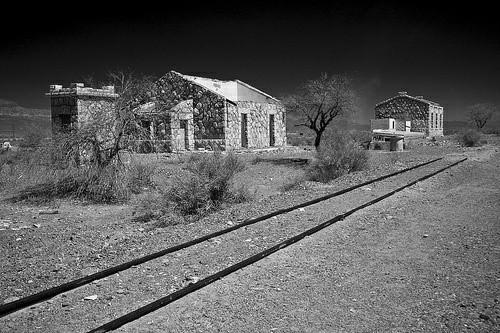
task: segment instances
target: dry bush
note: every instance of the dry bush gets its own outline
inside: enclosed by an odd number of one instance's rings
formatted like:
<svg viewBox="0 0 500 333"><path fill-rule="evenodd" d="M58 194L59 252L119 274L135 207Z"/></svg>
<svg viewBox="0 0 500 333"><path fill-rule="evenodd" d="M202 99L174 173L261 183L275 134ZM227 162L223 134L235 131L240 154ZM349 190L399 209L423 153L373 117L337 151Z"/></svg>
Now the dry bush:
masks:
<svg viewBox="0 0 500 333"><path fill-rule="evenodd" d="M296 190L302 190L304 187L304 182L307 180L305 176L301 175L302 176L297 176L292 179L288 182L282 185L280 189L281 192L286 192Z"/></svg>
<svg viewBox="0 0 500 333"><path fill-rule="evenodd" d="M158 226L165 226L177 224L181 221L178 217L173 215L170 205L164 193L157 191L149 191L137 195L131 200L134 208L133 220L137 222L148 222L155 219L160 225Z"/></svg>
<svg viewBox="0 0 500 333"><path fill-rule="evenodd" d="M474 129L468 129L458 135L458 138L460 142L463 146L469 147L480 146L481 144L481 133Z"/></svg>
<svg viewBox="0 0 500 333"><path fill-rule="evenodd" d="M239 188L236 192L231 188L234 175L243 170L245 166L237 157L234 153L229 153L225 155L217 151L213 153L193 155L186 161L185 168L181 173L174 176L173 183L170 189L167 193L168 198L174 205L176 210L183 215L194 215L202 214L218 207L223 203L240 201L247 197L243 189Z"/></svg>
<svg viewBox="0 0 500 333"><path fill-rule="evenodd" d="M348 173L362 170L367 168L369 156L366 150L361 149L357 143L348 134L341 132L335 132L327 135L318 150L316 158L308 170L308 178L314 181L327 182Z"/></svg>
<svg viewBox="0 0 500 333"><path fill-rule="evenodd" d="M157 163L149 161L144 162L134 159L133 158L127 166L125 174L127 186L133 194L138 194L151 188L155 186L154 185L153 178L156 172L158 166Z"/></svg>
<svg viewBox="0 0 500 333"><path fill-rule="evenodd" d="M42 181L28 182L10 198L13 201L26 201L26 200L38 202L49 201L58 198L74 198L97 203L113 203L122 202L128 199L130 195L130 190L128 189L123 166L113 164L105 167L99 167L94 165L76 168L70 167L58 172L52 169L41 169L41 171L50 171Z"/></svg>
<svg viewBox="0 0 500 333"><path fill-rule="evenodd" d="M23 139L20 143L20 147L23 148L37 148L41 146L42 142L46 136L47 135L43 132L38 130L32 130L26 134L23 138Z"/></svg>
<svg viewBox="0 0 500 333"><path fill-rule="evenodd" d="M114 203L126 201L130 198L131 193L138 193L151 186L152 182L151 178L155 169L155 165L135 162L125 165L116 160L106 165L101 165L89 162L85 163L79 163L78 155L65 149L66 142L63 137L37 149L22 150L0 155L0 191L10 194L13 201L26 201L41 202L48 201L58 198L74 198L97 203Z"/></svg>
<svg viewBox="0 0 500 333"><path fill-rule="evenodd" d="M353 130L349 132L350 137L359 145L365 149L368 149L370 143L372 139L372 133L369 131L357 130Z"/></svg>

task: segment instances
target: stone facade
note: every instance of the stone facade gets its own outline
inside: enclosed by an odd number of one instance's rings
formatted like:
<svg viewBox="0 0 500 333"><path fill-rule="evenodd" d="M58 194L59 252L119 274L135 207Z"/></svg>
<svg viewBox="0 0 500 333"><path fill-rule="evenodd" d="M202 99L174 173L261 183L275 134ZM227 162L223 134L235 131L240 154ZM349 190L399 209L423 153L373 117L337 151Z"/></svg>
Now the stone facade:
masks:
<svg viewBox="0 0 500 333"><path fill-rule="evenodd" d="M226 142L227 146L231 148L237 149L243 146L243 142L242 128L241 124L244 118L242 115L246 114L247 127L246 125L247 148L261 148L273 146L286 146L286 114L285 109L282 104L260 103L256 102L240 101L237 105L228 107L227 119ZM270 124L273 120L274 125Z"/></svg>
<svg viewBox="0 0 500 333"><path fill-rule="evenodd" d="M133 111L142 126L143 131L148 133L130 141L135 141L134 147L142 151L170 151L204 149L219 150L247 148L261 148L286 145L286 114L284 106L275 98L239 80L225 81L189 76L172 71L158 79L149 100L145 100ZM85 88L82 84L73 84L70 89L56 85L52 86L48 94L51 98L53 126L54 130L77 126L95 115L114 115L107 111L112 109L114 99L118 97L111 86L100 89ZM131 136L137 135L130 132Z"/></svg>
<svg viewBox="0 0 500 333"><path fill-rule="evenodd" d="M160 104L176 103L186 100L192 100L192 117L194 145L194 149L220 149L261 148L286 145L286 116L285 109L279 101L264 93L240 81L223 81L189 76L171 71L158 80L155 98ZM246 121L245 139L242 133L242 121Z"/></svg>
<svg viewBox="0 0 500 333"><path fill-rule="evenodd" d="M428 136L443 136L443 119L444 115L443 108L439 104L424 99L420 96L414 97L407 95L406 92L401 92L398 96L391 98L376 105L375 110L375 119L392 118L396 119L396 130L401 131L405 131L405 122L410 120L411 132L420 132L424 133Z"/></svg>
<svg viewBox="0 0 500 333"><path fill-rule="evenodd" d="M106 86L101 89L88 88L80 83L74 83L68 88L64 88L60 85L50 85L50 91L46 95L50 96L51 100L51 111L52 131L55 133L68 129L75 128L80 124L93 119L112 116L109 111L112 110L114 101L118 96L114 91L114 87L110 86Z"/></svg>
<svg viewBox="0 0 500 333"><path fill-rule="evenodd" d="M224 97L206 89L194 82L188 80L175 72L169 72L157 81L157 89L155 96L158 102L163 105L177 104L187 100L192 100L192 129L194 141L194 149L202 148L217 149L225 150L225 113L227 100Z"/></svg>

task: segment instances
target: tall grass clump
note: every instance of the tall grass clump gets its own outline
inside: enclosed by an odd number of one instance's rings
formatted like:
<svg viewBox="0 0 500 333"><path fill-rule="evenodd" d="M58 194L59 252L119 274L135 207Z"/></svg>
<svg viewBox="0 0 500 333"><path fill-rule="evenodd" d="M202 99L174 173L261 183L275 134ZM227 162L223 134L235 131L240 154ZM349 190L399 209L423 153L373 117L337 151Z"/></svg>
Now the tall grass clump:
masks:
<svg viewBox="0 0 500 333"><path fill-rule="evenodd" d="M217 151L215 152L206 154L192 155L185 163L183 170L175 176L171 187L167 192L167 197L173 204L176 210L183 215L196 215L205 213L218 207L227 202L238 201L242 201L241 195L242 189L232 190L232 182L235 175L243 170L245 166L243 162L233 153L223 154Z"/></svg>
<svg viewBox="0 0 500 333"><path fill-rule="evenodd" d="M356 141L346 133L342 132L337 132L333 133L328 133L322 142L317 152L316 158L308 170L308 178L314 181L327 182L348 173L362 170L367 168L369 155L367 151L362 149Z"/></svg>
<svg viewBox="0 0 500 333"><path fill-rule="evenodd" d="M133 194L138 194L155 187L153 180L155 174L158 166L157 163L150 161L141 161L132 159L124 169L126 181L127 186Z"/></svg>
<svg viewBox="0 0 500 333"><path fill-rule="evenodd" d="M127 165L116 159L105 165L82 160L79 151L75 154L69 152L64 148L65 142L63 137L58 140L53 140L38 148L21 148L16 152L9 152L0 156L0 192L2 192L13 201L45 202L60 198L70 198L97 203L114 203L123 202L129 199L132 193L139 193L152 184L151 178L154 171L154 166L133 162Z"/></svg>
<svg viewBox="0 0 500 333"><path fill-rule="evenodd" d="M469 147L480 146L481 144L481 133L474 129L467 129L458 135L458 138L460 142L463 146Z"/></svg>

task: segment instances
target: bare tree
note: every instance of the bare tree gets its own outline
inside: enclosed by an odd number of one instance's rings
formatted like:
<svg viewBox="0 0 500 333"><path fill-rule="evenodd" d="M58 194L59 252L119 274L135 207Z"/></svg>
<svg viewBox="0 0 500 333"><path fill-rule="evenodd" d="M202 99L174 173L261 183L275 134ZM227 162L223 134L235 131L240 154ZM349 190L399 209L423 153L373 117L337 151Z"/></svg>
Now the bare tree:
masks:
<svg viewBox="0 0 500 333"><path fill-rule="evenodd" d="M314 131L316 135L314 143L315 148L318 149L321 141L322 135L333 120L338 117L354 112L355 108L355 94L351 87L351 81L348 77L341 75L335 75L329 76L324 72L318 79L307 81L295 94L285 97L282 101L287 109L287 112L294 112L301 115L302 121L295 126L304 126L309 128Z"/></svg>
<svg viewBox="0 0 500 333"><path fill-rule="evenodd" d="M495 105L488 103L479 103L473 105L469 107L469 119L478 129L482 129L491 118L496 111Z"/></svg>
<svg viewBox="0 0 500 333"><path fill-rule="evenodd" d="M128 134L132 134L139 138L144 135L142 127L138 122L133 111L141 104L151 99L155 92L155 84L153 79L148 76L135 77L130 73L120 71L109 73L106 85L115 85L115 90L118 96L107 103L97 103L89 109L89 113L76 129L66 135L66 150L74 156L79 156L83 153L89 156L98 166L103 167L112 162L119 154L120 150L127 146Z"/></svg>

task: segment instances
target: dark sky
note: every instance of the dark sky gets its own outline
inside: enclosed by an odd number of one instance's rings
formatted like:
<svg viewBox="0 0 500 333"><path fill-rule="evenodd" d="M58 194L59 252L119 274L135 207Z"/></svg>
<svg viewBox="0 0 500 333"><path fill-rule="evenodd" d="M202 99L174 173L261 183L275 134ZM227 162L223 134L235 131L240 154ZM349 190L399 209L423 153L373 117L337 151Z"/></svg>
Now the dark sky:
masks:
<svg viewBox="0 0 500 333"><path fill-rule="evenodd" d="M173 5L165 1L161 7L153 3L133 1L113 7L102 2L51 2L36 7L23 3L2 9L0 24L0 99L12 100L26 107L49 108L49 101L44 95L50 84L79 82L88 74L102 79L107 71L121 69L159 76L171 70L223 79L239 79L278 97L291 92L305 80L318 77L321 72L347 74L353 77L361 99L360 121L367 121L373 113L374 104L403 90L412 95L421 95L444 106L447 120L461 120L468 105L481 102L500 103L500 26L493 6L478 2L439 4L424 1L404 2L365 2L356 4L351 1L328 2L301 1L297 4L282 2L227 2L205 1L203 5L193 1L182 1L183 5Z"/></svg>

